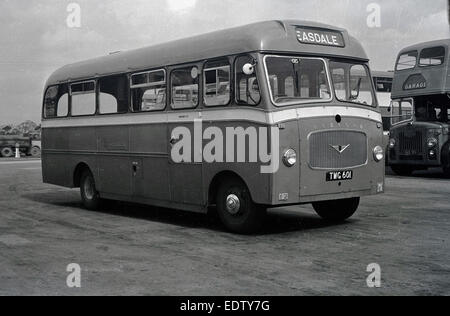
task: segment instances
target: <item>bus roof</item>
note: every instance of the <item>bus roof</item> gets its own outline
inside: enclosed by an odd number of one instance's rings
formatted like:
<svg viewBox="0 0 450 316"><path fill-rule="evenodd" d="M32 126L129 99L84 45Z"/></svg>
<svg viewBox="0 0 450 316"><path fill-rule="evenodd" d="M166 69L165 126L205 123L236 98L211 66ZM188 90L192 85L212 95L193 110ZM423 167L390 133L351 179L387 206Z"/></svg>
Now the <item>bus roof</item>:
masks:
<svg viewBox="0 0 450 316"><path fill-rule="evenodd" d="M310 55L349 58L367 61L368 58L361 44L354 38L348 34L346 30L323 24L296 20L290 20L274 21L276 20L256 23L197 36L130 51L117 53L65 66L53 73L47 82L47 86L65 82L84 80L90 78L130 72L197 61L230 55L257 51L282 53L299 53ZM300 42L297 31L299 27L329 34L342 34L343 46L329 46Z"/></svg>
<svg viewBox="0 0 450 316"><path fill-rule="evenodd" d="M418 52L418 59L420 59L421 52L425 49L432 48L441 47L445 48L445 60L441 65L433 66L420 66L418 61L414 68L403 70L396 70L394 76L392 98L401 98L425 95L441 94L450 93L450 39L441 40L426 42L410 46L402 49L398 55L397 62L400 56L412 52Z"/></svg>

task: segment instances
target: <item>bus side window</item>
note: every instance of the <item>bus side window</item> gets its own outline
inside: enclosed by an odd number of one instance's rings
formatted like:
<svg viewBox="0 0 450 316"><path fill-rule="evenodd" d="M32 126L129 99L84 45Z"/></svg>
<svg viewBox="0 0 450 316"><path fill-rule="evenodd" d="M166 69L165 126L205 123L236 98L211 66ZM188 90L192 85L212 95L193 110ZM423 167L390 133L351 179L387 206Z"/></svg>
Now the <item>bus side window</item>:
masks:
<svg viewBox="0 0 450 316"><path fill-rule="evenodd" d="M99 79L99 113L102 114L127 113L128 109L128 100L127 90L126 83L127 85L127 80L126 76L113 76Z"/></svg>
<svg viewBox="0 0 450 316"><path fill-rule="evenodd" d="M185 109L194 108L198 106L199 100L199 75L197 67L185 67L187 68L176 69L172 71L171 76L171 103L172 109Z"/></svg>
<svg viewBox="0 0 450 316"><path fill-rule="evenodd" d="M89 81L70 85L71 103L71 112L72 116L77 116L94 115L96 111L96 85L95 81Z"/></svg>
<svg viewBox="0 0 450 316"><path fill-rule="evenodd" d="M68 115L69 99L67 85L62 85L58 86L53 86L48 88L45 95L44 108L44 118L52 118L65 117Z"/></svg>
<svg viewBox="0 0 450 316"><path fill-rule="evenodd" d="M206 106L218 106L230 104L231 96L230 94L231 90L230 84L231 80L230 76L231 68L227 61L222 61L220 62L210 62L205 64L204 75L204 102Z"/></svg>
<svg viewBox="0 0 450 316"><path fill-rule="evenodd" d="M243 66L248 63L253 64L255 63L254 59L249 56L243 56L237 58L235 63L236 81L236 100L238 104L245 105L251 105L253 106L259 104L261 98L259 86L258 81L256 76L256 72L252 75L246 75L243 71Z"/></svg>
<svg viewBox="0 0 450 316"><path fill-rule="evenodd" d="M153 71L135 74L131 75L131 92L133 112L144 112L165 110L166 106L166 73L164 69Z"/></svg>

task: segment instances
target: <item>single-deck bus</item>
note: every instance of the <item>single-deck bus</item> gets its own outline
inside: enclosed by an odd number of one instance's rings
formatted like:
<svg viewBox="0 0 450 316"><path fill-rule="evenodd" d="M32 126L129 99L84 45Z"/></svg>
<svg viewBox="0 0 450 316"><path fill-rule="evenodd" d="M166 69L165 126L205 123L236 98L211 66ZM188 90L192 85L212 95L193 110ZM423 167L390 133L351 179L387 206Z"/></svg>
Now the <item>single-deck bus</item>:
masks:
<svg viewBox="0 0 450 316"><path fill-rule="evenodd" d="M432 167L442 167L446 175L450 176L450 138L449 134L450 120L450 67L449 56L450 39L428 42L405 48L399 54L397 61L392 94L392 120L391 137L389 145L389 163L395 173L402 175L409 175L416 170L422 170Z"/></svg>
<svg viewBox="0 0 450 316"><path fill-rule="evenodd" d="M122 200L175 209L197 212L216 210L228 230L240 233L252 232L260 226L267 208L312 203L318 214L326 220L339 221L349 218L358 208L360 197L382 193L384 189L384 154L382 146L382 122L366 54L360 43L343 29L317 23L288 20L262 22L132 51L114 54L64 67L58 70L48 79L44 96L42 129L43 143L42 161L44 182L71 188L79 187L84 205L91 210L98 207L101 199Z"/></svg>

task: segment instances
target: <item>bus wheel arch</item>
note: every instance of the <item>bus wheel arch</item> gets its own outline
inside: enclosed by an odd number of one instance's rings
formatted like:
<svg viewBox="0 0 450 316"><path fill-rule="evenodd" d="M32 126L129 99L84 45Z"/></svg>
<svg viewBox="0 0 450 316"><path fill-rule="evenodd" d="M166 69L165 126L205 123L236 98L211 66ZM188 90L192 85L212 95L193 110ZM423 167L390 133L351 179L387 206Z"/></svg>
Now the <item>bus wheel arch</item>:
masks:
<svg viewBox="0 0 450 316"><path fill-rule="evenodd" d="M84 172L87 171L91 172L92 175L92 171L88 164L84 162L80 162L76 167L74 171L73 178L73 187L75 188L79 188L81 183L81 178Z"/></svg>
<svg viewBox="0 0 450 316"><path fill-rule="evenodd" d="M247 189L249 188L247 184L242 177L241 177L236 173L232 171L222 171L215 175L210 183L208 191L208 206L212 206L216 205L216 202L217 194L221 184L225 181L232 179L235 179L242 182L242 183L246 185ZM251 191L250 193L249 191L250 195L251 197Z"/></svg>
<svg viewBox="0 0 450 316"><path fill-rule="evenodd" d="M74 174L74 186L80 188L80 193L82 200L83 204L86 209L93 210L97 210L101 203L101 199L97 187L94 175L92 172L90 167L85 163L79 163L76 168Z"/></svg>
<svg viewBox="0 0 450 316"><path fill-rule="evenodd" d="M215 197L215 201L217 214L221 221L228 230L235 233L244 234L253 233L259 230L262 226L266 213L266 208L253 202L252 196L248 186L242 178L233 173L222 173L215 177L212 183L216 185L210 187L210 194Z"/></svg>

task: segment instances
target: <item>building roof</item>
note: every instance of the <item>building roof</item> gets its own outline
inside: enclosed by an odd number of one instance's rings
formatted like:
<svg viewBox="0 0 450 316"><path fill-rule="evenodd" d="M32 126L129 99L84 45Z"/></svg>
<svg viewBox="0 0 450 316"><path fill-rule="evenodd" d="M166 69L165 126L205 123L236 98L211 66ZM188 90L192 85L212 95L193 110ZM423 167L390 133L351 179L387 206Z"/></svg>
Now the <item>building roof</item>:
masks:
<svg viewBox="0 0 450 316"><path fill-rule="evenodd" d="M149 69L159 67L197 61L230 55L256 51L275 52L301 53L306 55L333 56L357 59L368 61L367 56L361 44L343 29L319 23L294 20L285 20L283 21L266 21L219 31L126 52L121 52L65 66L54 72L48 80L47 85L57 84L62 82L82 80L89 78ZM298 41L296 30L298 26L308 27L325 31L329 30L342 32L346 47L337 47L303 44Z"/></svg>

